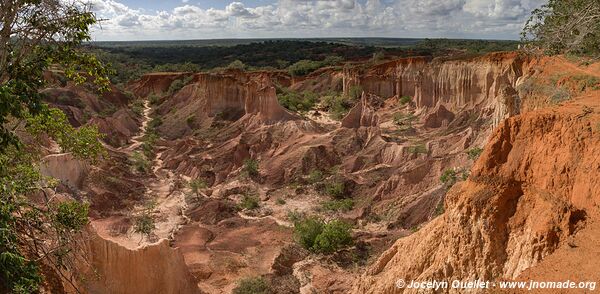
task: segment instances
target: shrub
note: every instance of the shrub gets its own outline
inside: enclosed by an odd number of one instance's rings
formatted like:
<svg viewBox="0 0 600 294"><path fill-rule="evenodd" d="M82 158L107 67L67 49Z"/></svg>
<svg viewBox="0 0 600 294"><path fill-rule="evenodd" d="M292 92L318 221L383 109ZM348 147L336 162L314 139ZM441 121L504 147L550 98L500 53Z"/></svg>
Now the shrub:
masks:
<svg viewBox="0 0 600 294"><path fill-rule="evenodd" d="M343 181L342 180L338 178L334 178L326 183L324 188L325 194L329 195L329 196L337 199L342 198L343 198L345 190L345 185Z"/></svg>
<svg viewBox="0 0 600 294"><path fill-rule="evenodd" d="M343 118L354 105L356 102L350 98L346 96L332 94L334 95L328 95L323 97L322 101L322 105L326 108L334 119L339 119Z"/></svg>
<svg viewBox="0 0 600 294"><path fill-rule="evenodd" d="M317 237L314 242L313 251L327 254L332 253L345 246L352 244L351 227L350 225L342 221L338 220L334 220L324 225L322 232Z"/></svg>
<svg viewBox="0 0 600 294"><path fill-rule="evenodd" d="M243 172L247 175L252 177L254 176L258 176L259 174L259 164L257 160L251 159L247 159L244 161Z"/></svg>
<svg viewBox="0 0 600 294"><path fill-rule="evenodd" d="M352 210L354 207L354 200L349 198L350 199L345 199L326 201L322 203L322 208L327 211L339 211L346 212Z"/></svg>
<svg viewBox="0 0 600 294"><path fill-rule="evenodd" d="M73 231L77 231L81 229L88 223L88 219L89 205L86 203L82 203L75 201L66 201L58 204L55 209L53 219L56 227L63 231L69 232Z"/></svg>
<svg viewBox="0 0 600 294"><path fill-rule="evenodd" d="M276 200L276 204L278 205L282 205L286 204L286 202L283 198L279 198Z"/></svg>
<svg viewBox="0 0 600 294"><path fill-rule="evenodd" d="M147 173L150 169L150 163L146 157L146 156L141 153L136 151L137 152L133 152L130 158L130 162L131 162L134 169L136 171L140 173Z"/></svg>
<svg viewBox="0 0 600 294"><path fill-rule="evenodd" d="M108 117L113 115L117 110L116 106L112 104L109 104L109 105L105 107L98 113L100 117Z"/></svg>
<svg viewBox="0 0 600 294"><path fill-rule="evenodd" d="M159 117L154 117L156 118L152 118L148 123L148 128L151 130L153 130L157 128L163 124L162 119Z"/></svg>
<svg viewBox="0 0 600 294"><path fill-rule="evenodd" d="M321 182L323 179L323 172L320 170L313 170L309 173L308 178L309 183L314 184Z"/></svg>
<svg viewBox="0 0 600 294"><path fill-rule="evenodd" d="M385 52L381 51L379 51L374 53L373 52L372 60L370 60L374 63L377 63L385 59Z"/></svg>
<svg viewBox="0 0 600 294"><path fill-rule="evenodd" d="M308 111L314 108L319 99L318 95L314 93L309 91L305 91L300 93L286 88L283 88L277 96L279 103L284 107L289 110L297 112L302 111Z"/></svg>
<svg viewBox="0 0 600 294"><path fill-rule="evenodd" d="M229 63L227 67L229 69L233 69L244 70L248 67L241 61L239 60L235 60L230 63Z"/></svg>
<svg viewBox="0 0 600 294"><path fill-rule="evenodd" d="M192 128L194 124L195 120L195 116L193 115L191 115L186 118L186 123L188 126L188 127Z"/></svg>
<svg viewBox="0 0 600 294"><path fill-rule="evenodd" d="M256 209L260 207L259 200L257 196L247 193L243 196L241 203L237 206L241 209L251 210Z"/></svg>
<svg viewBox="0 0 600 294"><path fill-rule="evenodd" d="M333 220L327 223L320 219L315 217L309 217L295 222L294 231L294 235L297 242L303 247L314 252L327 254L332 253L339 249L352 243L351 226L339 220Z"/></svg>
<svg viewBox="0 0 600 294"><path fill-rule="evenodd" d="M147 212L144 212L144 213L137 217L136 217L134 225L134 232L142 234L142 236L150 236L156 228L154 220Z"/></svg>
<svg viewBox="0 0 600 294"><path fill-rule="evenodd" d="M349 88L348 93L349 98L350 98L355 101L359 100L361 98L363 91L362 87L359 85L354 85Z"/></svg>
<svg viewBox="0 0 600 294"><path fill-rule="evenodd" d="M595 90L599 88L600 86L600 79L594 76L588 75L577 75L573 77L573 80L577 82L579 87L580 92L581 91L585 91L587 89L591 89Z"/></svg>
<svg viewBox="0 0 600 294"><path fill-rule="evenodd" d="M144 107L144 102L140 100L136 100L131 104L131 108L134 113L139 116L143 115Z"/></svg>
<svg viewBox="0 0 600 294"><path fill-rule="evenodd" d="M471 160L475 160L480 156L483 151L483 149L478 147L474 147L476 148L472 148L467 151L468 158Z"/></svg>
<svg viewBox="0 0 600 294"><path fill-rule="evenodd" d="M148 96L148 100L150 104L151 105L155 105L159 104L161 98L157 95L155 94L151 94Z"/></svg>
<svg viewBox="0 0 600 294"><path fill-rule="evenodd" d="M318 69L322 66L320 62L309 60L301 60L293 64L288 67L288 72L293 76L303 76L308 74Z"/></svg>
<svg viewBox="0 0 600 294"><path fill-rule="evenodd" d="M440 177L440 181L444 184L448 186L452 186L456 182L458 178L457 173L454 169L446 169L442 174Z"/></svg>
<svg viewBox="0 0 600 294"><path fill-rule="evenodd" d="M402 105L404 105L411 102L412 101L412 97L408 96L403 96L399 99L399 103Z"/></svg>
<svg viewBox="0 0 600 294"><path fill-rule="evenodd" d="M411 126L412 124L412 122L415 118L413 114L407 114L399 112L393 115L393 123L399 126Z"/></svg>
<svg viewBox="0 0 600 294"><path fill-rule="evenodd" d="M551 102L554 103L559 103L566 100L570 99L571 97L570 93L565 89L561 87L555 89L550 97Z"/></svg>
<svg viewBox="0 0 600 294"><path fill-rule="evenodd" d="M426 154L429 152L424 144L417 144L419 145L414 145L409 147L408 150L410 153L415 154Z"/></svg>
<svg viewBox="0 0 600 294"><path fill-rule="evenodd" d="M200 190L203 189L205 189L207 186L206 182L202 179L201 178L197 178L195 179L194 179L189 182L189 186L192 192L193 193L197 195L198 195Z"/></svg>
<svg viewBox="0 0 600 294"><path fill-rule="evenodd" d="M237 287L233 289L232 294L269 294L273 293L271 287L266 280L262 277L255 277L251 278L246 278L242 280L238 283Z"/></svg>

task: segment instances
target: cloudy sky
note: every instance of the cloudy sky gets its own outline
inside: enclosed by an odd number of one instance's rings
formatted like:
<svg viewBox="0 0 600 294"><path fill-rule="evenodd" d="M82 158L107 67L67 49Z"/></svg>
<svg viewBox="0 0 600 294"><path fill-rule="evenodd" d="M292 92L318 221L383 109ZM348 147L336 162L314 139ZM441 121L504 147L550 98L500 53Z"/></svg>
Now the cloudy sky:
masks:
<svg viewBox="0 0 600 294"><path fill-rule="evenodd" d="M544 4L547 0L240 0L234 1L222 0L90 0L94 11L99 17L105 19L100 26L95 28L93 34L95 40L164 40L187 39L243 38L291 38L314 37L422 37L516 39L531 10Z"/></svg>

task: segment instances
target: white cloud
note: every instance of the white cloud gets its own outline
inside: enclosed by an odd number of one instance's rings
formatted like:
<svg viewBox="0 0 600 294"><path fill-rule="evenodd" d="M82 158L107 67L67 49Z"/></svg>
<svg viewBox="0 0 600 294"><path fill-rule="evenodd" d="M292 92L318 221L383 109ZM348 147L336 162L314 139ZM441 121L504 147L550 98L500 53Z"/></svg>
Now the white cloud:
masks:
<svg viewBox="0 0 600 294"><path fill-rule="evenodd" d="M517 36L530 11L544 3L544 0L368 0L359 2L358 0L279 0L274 4L255 7L247 7L242 0L229 2L223 9L204 9L183 0L181 5L169 11L161 11L149 12L143 9L134 9L114 0L90 0L98 17L109 19L101 24L102 29L94 30L94 35L98 40L219 38L238 37L323 37L348 36L427 37L513 38Z"/></svg>

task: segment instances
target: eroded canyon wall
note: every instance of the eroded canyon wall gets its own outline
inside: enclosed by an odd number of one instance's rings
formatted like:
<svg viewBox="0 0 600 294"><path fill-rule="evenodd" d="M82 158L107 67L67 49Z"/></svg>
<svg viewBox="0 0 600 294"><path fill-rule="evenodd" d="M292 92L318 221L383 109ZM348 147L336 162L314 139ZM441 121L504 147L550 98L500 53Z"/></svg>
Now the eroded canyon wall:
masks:
<svg viewBox="0 0 600 294"><path fill-rule="evenodd" d="M452 112L475 108L497 108L499 97L505 97L507 92L512 92L525 72L529 59L516 53L498 53L461 60L444 60L419 57L403 58L363 69L359 67L344 69L343 91L347 95L351 88L358 85L365 91L379 96L383 98L408 96L412 97L417 108L432 108L441 103ZM504 105L512 106L513 102L505 102ZM505 112L515 112L514 108Z"/></svg>
<svg viewBox="0 0 600 294"><path fill-rule="evenodd" d="M509 279L515 278L524 270L536 264L566 242L585 222L598 215L598 209L600 185L596 176L600 168L600 131L592 127L600 118L598 97L597 93L564 107L539 110L505 120L494 133L467 181L458 184L449 191L445 203L445 213L411 236L400 239L371 266L363 277L355 284L354 293L413 293L395 286L397 280L416 281L461 279L482 280ZM460 288L449 291L459 293Z"/></svg>

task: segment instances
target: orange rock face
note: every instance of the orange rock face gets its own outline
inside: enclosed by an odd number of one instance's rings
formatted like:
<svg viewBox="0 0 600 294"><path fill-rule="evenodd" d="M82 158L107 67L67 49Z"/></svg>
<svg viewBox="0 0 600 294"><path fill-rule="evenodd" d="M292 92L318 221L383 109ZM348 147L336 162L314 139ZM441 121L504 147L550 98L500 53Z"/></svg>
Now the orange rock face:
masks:
<svg viewBox="0 0 600 294"><path fill-rule="evenodd" d="M579 232L587 224L597 222L600 215L598 209L600 185L598 178L600 167L600 129L593 127L600 120L600 93L596 91L566 105L534 111L505 120L494 132L481 157L473 168L469 180L458 184L449 191L445 203L445 213L412 235L399 240L373 264L355 285L353 293L412 293L416 290L398 288L395 283L399 279L414 281L466 279L497 280L518 278L524 270L533 267L529 272L536 273L535 266L556 251L576 245L569 245L572 239L583 240L580 233L598 236L597 225ZM552 275L587 280L596 274L579 272L579 276L573 277L569 269L578 267L570 260L563 260ZM589 256L588 250L596 250L590 245L581 248L580 255ZM449 292L462 293L456 289ZM538 274L537 279L545 278Z"/></svg>
<svg viewBox="0 0 600 294"><path fill-rule="evenodd" d="M197 287L194 279L185 265L183 257L179 251L170 248L166 240L159 243L134 250L130 250L110 241L103 239L93 232L86 241L83 249L87 260L79 264L79 270L76 274L76 280L83 281L81 289L87 293L125 293L137 294L168 293L197 294L202 293Z"/></svg>
<svg viewBox="0 0 600 294"><path fill-rule="evenodd" d="M366 92L375 94L383 98L407 96L413 97L418 108L424 108L435 107L438 103L442 103L451 111L467 108L481 108L488 107L495 103L495 99L506 86L514 87L524 72L524 68L527 64L527 59L515 53L498 53L472 59L442 61L425 58L405 58L385 63L364 70L358 69L345 69L344 74L344 93L348 93L352 86L358 85Z"/></svg>

